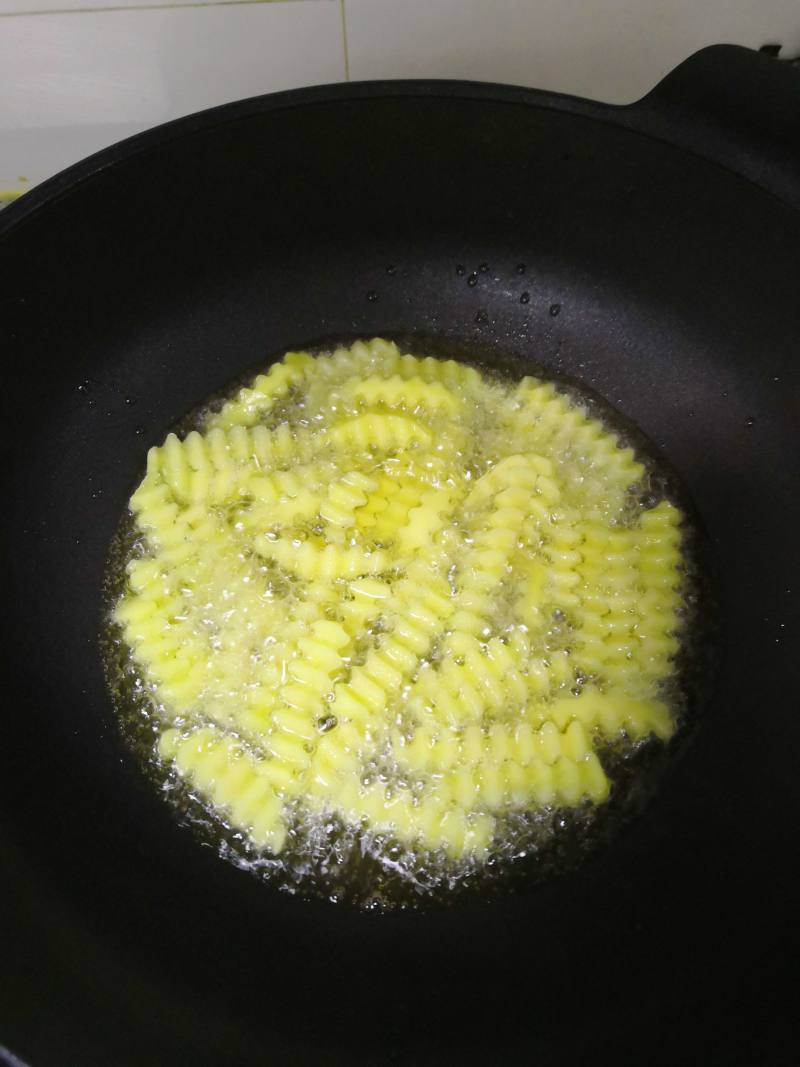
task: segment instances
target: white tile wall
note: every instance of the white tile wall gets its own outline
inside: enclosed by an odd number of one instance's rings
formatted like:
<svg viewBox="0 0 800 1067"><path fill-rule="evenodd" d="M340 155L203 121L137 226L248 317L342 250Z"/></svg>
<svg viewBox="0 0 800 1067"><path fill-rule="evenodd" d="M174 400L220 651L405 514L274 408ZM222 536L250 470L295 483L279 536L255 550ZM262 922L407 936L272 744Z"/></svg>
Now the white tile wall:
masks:
<svg viewBox="0 0 800 1067"><path fill-rule="evenodd" d="M48 14L0 16L0 189L21 188L20 175L34 182L121 138L174 117L234 99L297 86L345 79L342 15L338 0L302 0L291 3L243 3L132 9L115 9Z"/></svg>
<svg viewBox="0 0 800 1067"><path fill-rule="evenodd" d="M755 47L775 41L782 42L795 52L800 51L800 0L603 0L422 0L346 0L350 74L353 79L396 77L449 77L515 83L621 103L637 100L676 64L706 44L737 43Z"/></svg>
<svg viewBox="0 0 800 1067"><path fill-rule="evenodd" d="M45 15L59 12L110 9L137 9L164 8L180 6L195 6L207 4L220 3L222 0L176 0L172 3L167 0L0 0L0 13L37 14ZM262 0L228 0L235 3L262 2Z"/></svg>
<svg viewBox="0 0 800 1067"><path fill-rule="evenodd" d="M621 103L638 98L674 65L703 45L725 41L754 46L777 41L791 54L800 53L800 0L603 0L429 0L83 0L0 0L0 192L22 189L111 142L164 120L235 98L308 84L353 79L421 76L469 78L526 84Z"/></svg>

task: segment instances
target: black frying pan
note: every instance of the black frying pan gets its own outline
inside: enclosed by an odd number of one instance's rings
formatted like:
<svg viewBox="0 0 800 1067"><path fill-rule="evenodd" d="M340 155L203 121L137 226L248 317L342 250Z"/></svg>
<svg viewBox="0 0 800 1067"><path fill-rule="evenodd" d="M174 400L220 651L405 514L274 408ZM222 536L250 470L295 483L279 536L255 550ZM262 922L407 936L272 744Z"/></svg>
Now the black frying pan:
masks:
<svg viewBox="0 0 800 1067"><path fill-rule="evenodd" d="M0 216L0 332L4 369L6 622L0 769L2 790L1 1040L36 1067L174 1064L589 1063L793 1063L798 900L791 863L797 848L799 732L796 610L798 353L800 342L800 76L768 57L717 47L691 58L640 104L620 109L520 89L440 82L337 86L254 99L181 120L110 149L46 183ZM654 802L628 829L576 870L512 896L464 900L451 909L378 915L283 896L217 858L184 830L148 783L120 737L103 678L98 640L101 587L109 541L151 446L184 411L257 361L326 339L376 334L541 364L595 388L643 430L678 471L708 532L720 608L719 674L710 706L668 768Z"/></svg>

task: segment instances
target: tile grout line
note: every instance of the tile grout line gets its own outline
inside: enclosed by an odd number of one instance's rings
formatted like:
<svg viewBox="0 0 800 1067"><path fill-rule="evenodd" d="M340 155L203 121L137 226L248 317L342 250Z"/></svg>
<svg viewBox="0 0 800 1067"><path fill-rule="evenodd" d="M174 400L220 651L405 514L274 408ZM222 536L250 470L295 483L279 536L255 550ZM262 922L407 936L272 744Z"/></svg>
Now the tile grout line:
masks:
<svg viewBox="0 0 800 1067"><path fill-rule="evenodd" d="M347 27L346 0L339 0L341 16L345 74L345 81L350 82L350 70Z"/></svg>
<svg viewBox="0 0 800 1067"><path fill-rule="evenodd" d="M95 14L106 12L164 10L210 8L221 6L249 6L309 2L309 0L208 0L204 2L197 0L178 0L178 2L158 2L139 4L111 4L95 7L77 7L64 9L56 8L45 8L32 11L0 11L0 19L7 18L31 17L52 15Z"/></svg>

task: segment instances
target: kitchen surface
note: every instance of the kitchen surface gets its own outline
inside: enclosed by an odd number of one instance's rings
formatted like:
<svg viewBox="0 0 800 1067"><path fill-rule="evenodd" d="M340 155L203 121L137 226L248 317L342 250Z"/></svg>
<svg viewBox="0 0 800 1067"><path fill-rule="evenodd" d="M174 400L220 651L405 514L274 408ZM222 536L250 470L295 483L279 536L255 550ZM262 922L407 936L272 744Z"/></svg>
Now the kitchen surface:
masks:
<svg viewBox="0 0 800 1067"><path fill-rule="evenodd" d="M603 5L561 0L291 0L161 3L150 0L0 0L0 200L10 200L68 165L116 141L173 118L239 98L315 84L385 78L436 77L513 83L623 104L641 97L670 69L696 50L711 43L735 43L755 48L780 46L781 59L800 54L800 3L796 0L736 0L699 4L686 0L614 0Z"/></svg>

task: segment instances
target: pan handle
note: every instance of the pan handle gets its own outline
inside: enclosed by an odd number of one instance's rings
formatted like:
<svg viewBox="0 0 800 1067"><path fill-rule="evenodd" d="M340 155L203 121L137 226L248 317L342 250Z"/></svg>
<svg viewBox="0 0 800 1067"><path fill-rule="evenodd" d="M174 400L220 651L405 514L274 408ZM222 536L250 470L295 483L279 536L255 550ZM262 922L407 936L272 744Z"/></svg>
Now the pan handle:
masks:
<svg viewBox="0 0 800 1067"><path fill-rule="evenodd" d="M641 100L622 109L623 124L677 144L743 175L795 208L800 209L800 68L747 48L731 45L716 45L702 49L680 64Z"/></svg>

